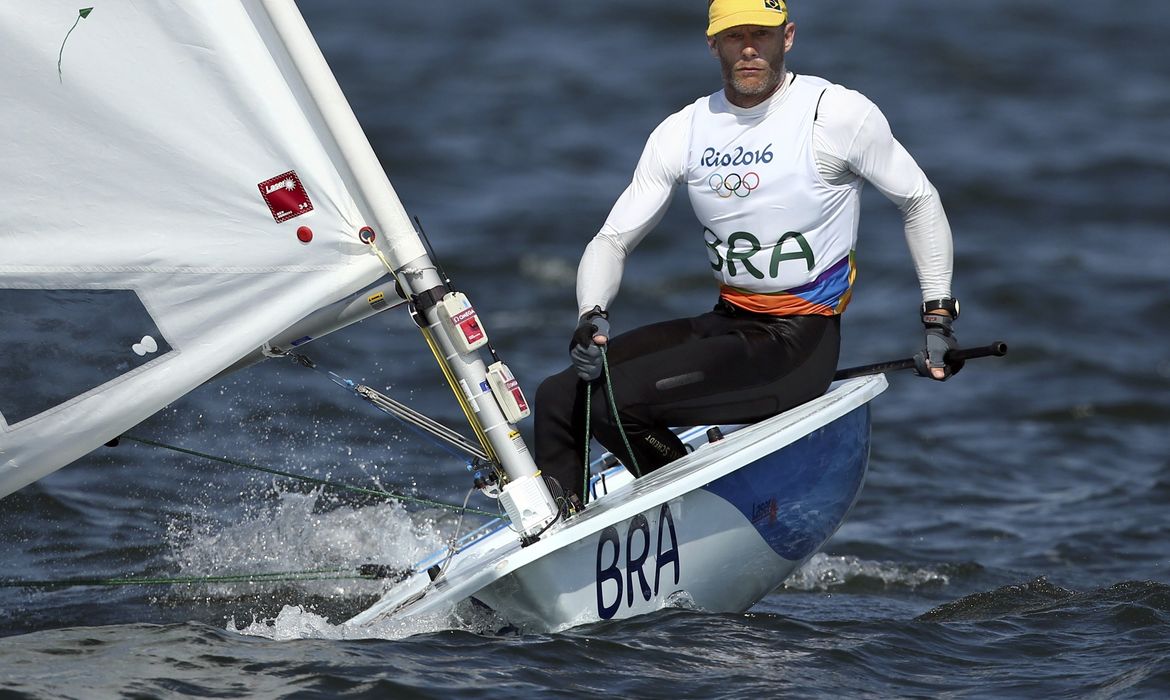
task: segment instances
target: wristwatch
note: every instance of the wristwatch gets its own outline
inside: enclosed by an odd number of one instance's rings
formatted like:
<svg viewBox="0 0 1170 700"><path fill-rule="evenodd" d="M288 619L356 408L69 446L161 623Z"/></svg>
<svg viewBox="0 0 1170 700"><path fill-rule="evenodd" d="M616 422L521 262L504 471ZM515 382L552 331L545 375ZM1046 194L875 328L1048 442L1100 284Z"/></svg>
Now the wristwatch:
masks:
<svg viewBox="0 0 1170 700"><path fill-rule="evenodd" d="M948 311L952 319L959 318L959 304L958 300L949 297L923 302L920 309L922 315L927 315L940 310Z"/></svg>

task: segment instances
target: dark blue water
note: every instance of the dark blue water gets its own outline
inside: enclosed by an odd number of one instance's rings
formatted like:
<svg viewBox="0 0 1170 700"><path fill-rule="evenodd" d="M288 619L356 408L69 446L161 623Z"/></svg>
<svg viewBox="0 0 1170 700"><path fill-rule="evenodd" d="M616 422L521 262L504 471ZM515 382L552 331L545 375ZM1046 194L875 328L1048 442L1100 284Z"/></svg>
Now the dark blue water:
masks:
<svg viewBox="0 0 1170 700"><path fill-rule="evenodd" d="M1170 691L1170 342L1170 137L1170 7L1154 0L943 3L928 0L818 1L793 5L799 29L789 68L842 83L872 97L942 194L956 238L955 292L964 302L958 337L970 343L1008 340L1009 358L975 362L945 385L900 375L876 402L869 482L848 522L808 566L745 615L715 615L682 610L550 635L497 635L489 622L471 616L378 630L376 639L347 639L336 623L374 600L379 586L365 581L0 590L0 695L54 697L224 695L499 697L512 693L650 697L1165 697ZM528 390L562 365L575 310L572 276L579 254L623 189L648 133L664 116L718 86L718 70L703 44L704 3L658 0L428 4L311 1L302 9L408 209L420 217L447 271L475 302L496 345ZM138 575L193 576L414 562L457 526L444 511L313 493L287 480L132 443L104 449L0 502L0 576L28 579ZM134 430L136 435L324 478L461 502L468 482L460 464L305 368L271 361L196 392ZM845 366L901 357L916 350L918 291L894 206L867 192L859 252L860 277L845 325ZM324 368L372 384L453 425L460 417L409 320L393 311L308 347ZM615 330L708 308L714 296L702 244L684 197L631 262L613 314Z"/></svg>

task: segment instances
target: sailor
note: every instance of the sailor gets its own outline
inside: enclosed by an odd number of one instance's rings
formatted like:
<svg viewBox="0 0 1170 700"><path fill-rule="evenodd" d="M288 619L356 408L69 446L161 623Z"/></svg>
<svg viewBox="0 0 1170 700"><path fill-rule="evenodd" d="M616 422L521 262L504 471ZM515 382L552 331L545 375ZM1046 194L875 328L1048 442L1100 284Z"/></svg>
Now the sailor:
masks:
<svg viewBox="0 0 1170 700"><path fill-rule="evenodd" d="M820 396L829 387L838 362L841 314L849 303L854 279L860 191L867 180L899 207L924 302L918 309L925 328L919 373L944 381L960 367L943 363L943 354L956 343L951 327L960 309L951 294L952 234L937 191L892 132L882 112L863 95L817 77L790 72L784 62L797 32L783 0L714 0L709 3L708 48L721 65L723 88L667 117L650 135L632 179L582 256L577 275L579 322L570 344L571 367L545 380L536 393L535 458L543 473L556 479L566 494L583 495L586 424L603 446L644 475L686 453L670 426L756 422ZM678 185L684 185L699 222L710 268L720 287L714 310L697 316L654 323L610 338L609 312L628 256L663 216ZM624 437L607 401L606 385L611 385ZM603 350L610 377L602 378Z"/></svg>

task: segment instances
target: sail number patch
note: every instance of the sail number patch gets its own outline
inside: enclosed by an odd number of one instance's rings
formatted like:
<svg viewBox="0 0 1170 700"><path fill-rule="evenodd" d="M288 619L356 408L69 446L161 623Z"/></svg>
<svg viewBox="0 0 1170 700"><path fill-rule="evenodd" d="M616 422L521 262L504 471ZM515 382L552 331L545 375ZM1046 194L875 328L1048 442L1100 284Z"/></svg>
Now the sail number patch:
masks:
<svg viewBox="0 0 1170 700"><path fill-rule="evenodd" d="M680 582L681 568L677 535L669 505L664 503L660 509L655 537L648 519L640 513L630 520L623 540L617 527L609 526L600 533L596 554L596 595L598 616L602 619L611 619L623 605L628 608L634 606L635 594L640 595L643 602L658 596L665 579L663 570L667 568L667 577L673 574L673 586ZM648 574L652 570L653 588Z"/></svg>
<svg viewBox="0 0 1170 700"><path fill-rule="evenodd" d="M280 223L301 215L313 210L313 206L304 187L295 171L289 171L258 184L260 192L276 222Z"/></svg>

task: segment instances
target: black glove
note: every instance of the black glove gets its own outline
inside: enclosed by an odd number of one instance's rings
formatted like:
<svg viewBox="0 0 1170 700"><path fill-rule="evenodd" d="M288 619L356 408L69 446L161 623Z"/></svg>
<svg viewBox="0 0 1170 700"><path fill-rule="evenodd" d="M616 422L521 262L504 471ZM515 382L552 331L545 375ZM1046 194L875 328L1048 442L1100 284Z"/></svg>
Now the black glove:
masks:
<svg viewBox="0 0 1170 700"><path fill-rule="evenodd" d="M609 325L606 312L597 307L582 316L570 343L570 357L577 374L582 380L591 381L599 377L603 367L602 350L594 340L594 336L609 336Z"/></svg>
<svg viewBox="0 0 1170 700"><path fill-rule="evenodd" d="M920 376L935 378L931 372L931 368L943 368L943 375L939 380L944 381L961 370L966 361L960 359L948 361L944 361L947 351L959 348L952 330L953 318L939 314L923 315L924 333L924 350L915 355L916 371Z"/></svg>

